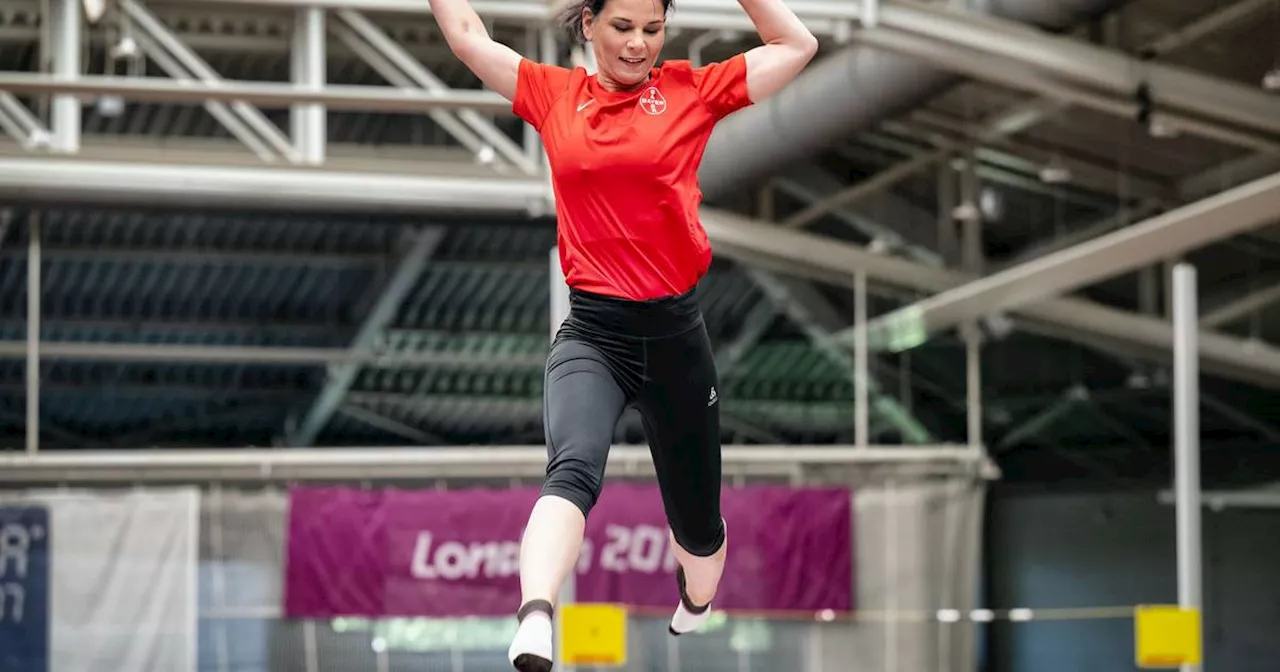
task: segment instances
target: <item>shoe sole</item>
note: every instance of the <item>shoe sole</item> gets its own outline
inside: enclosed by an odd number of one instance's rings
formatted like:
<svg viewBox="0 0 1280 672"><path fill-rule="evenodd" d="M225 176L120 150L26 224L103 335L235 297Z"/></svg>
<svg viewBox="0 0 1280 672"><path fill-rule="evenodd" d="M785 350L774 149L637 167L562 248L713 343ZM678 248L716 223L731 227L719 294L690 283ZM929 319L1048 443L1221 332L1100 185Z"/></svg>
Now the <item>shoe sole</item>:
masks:
<svg viewBox="0 0 1280 672"><path fill-rule="evenodd" d="M514 661L514 668L520 672L551 672L552 668L552 661L534 654L519 654Z"/></svg>

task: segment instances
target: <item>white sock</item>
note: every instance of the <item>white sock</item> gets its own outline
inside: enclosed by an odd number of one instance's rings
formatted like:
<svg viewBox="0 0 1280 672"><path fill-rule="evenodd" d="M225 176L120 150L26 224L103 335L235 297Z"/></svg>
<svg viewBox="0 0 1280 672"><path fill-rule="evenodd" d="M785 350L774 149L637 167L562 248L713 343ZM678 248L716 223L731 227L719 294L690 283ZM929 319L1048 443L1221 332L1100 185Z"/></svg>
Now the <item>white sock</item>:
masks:
<svg viewBox="0 0 1280 672"><path fill-rule="evenodd" d="M677 578L680 594L680 598L669 628L670 633L674 635L684 634L699 629L707 620L711 612L709 603L696 609L690 609L687 599L683 569L678 569Z"/></svg>
<svg viewBox="0 0 1280 672"><path fill-rule="evenodd" d="M670 627L672 634L683 634L697 630L706 622L711 612L709 606L699 613L695 613L689 610L682 600L678 605L672 619Z"/></svg>
<svg viewBox="0 0 1280 672"><path fill-rule="evenodd" d="M514 666L518 657L522 655L537 656L545 661L545 669L550 669L550 662L553 658L553 625L549 615L541 611L531 611L521 621L509 649L509 660ZM530 670L538 668L530 667Z"/></svg>

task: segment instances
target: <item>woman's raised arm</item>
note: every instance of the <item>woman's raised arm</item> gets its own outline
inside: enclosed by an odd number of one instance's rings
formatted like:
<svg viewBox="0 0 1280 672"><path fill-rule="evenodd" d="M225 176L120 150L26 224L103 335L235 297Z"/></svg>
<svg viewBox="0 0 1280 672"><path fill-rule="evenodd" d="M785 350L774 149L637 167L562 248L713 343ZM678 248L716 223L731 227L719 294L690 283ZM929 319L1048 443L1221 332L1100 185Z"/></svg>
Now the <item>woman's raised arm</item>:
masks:
<svg viewBox="0 0 1280 672"><path fill-rule="evenodd" d="M818 45L817 40L792 11L780 0L738 0L753 23L764 44L746 52L748 95L753 102L758 102L775 94L793 80L806 66L816 53Z"/></svg>
<svg viewBox="0 0 1280 672"><path fill-rule="evenodd" d="M514 100L521 57L519 53L491 38L479 16L466 0L429 0L429 4L451 50L486 86L509 100Z"/></svg>

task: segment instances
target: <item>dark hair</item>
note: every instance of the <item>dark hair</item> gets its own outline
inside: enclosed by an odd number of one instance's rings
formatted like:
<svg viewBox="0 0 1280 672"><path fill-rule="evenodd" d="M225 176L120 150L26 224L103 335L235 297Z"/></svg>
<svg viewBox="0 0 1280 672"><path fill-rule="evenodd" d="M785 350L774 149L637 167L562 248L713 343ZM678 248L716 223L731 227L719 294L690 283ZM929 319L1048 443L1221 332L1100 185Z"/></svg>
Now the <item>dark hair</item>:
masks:
<svg viewBox="0 0 1280 672"><path fill-rule="evenodd" d="M590 10L593 15L598 16L603 10L608 0L571 0L561 13L558 20L573 41L580 43L586 42L583 30L583 10ZM663 8L664 15L669 12L674 0L661 0Z"/></svg>

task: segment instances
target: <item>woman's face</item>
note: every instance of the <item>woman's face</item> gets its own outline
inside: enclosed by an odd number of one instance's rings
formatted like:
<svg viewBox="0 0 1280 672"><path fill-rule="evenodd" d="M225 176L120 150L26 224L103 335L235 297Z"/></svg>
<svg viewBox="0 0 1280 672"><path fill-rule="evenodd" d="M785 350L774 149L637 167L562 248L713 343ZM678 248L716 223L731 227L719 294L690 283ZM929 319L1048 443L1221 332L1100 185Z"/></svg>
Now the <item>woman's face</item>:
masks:
<svg viewBox="0 0 1280 672"><path fill-rule="evenodd" d="M623 90L636 88L645 82L663 46L665 38L665 14L662 0L607 0L600 14L594 15L584 8L583 35L592 43L601 82L607 87Z"/></svg>

